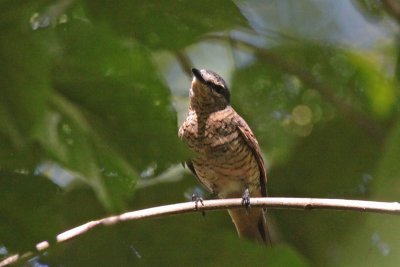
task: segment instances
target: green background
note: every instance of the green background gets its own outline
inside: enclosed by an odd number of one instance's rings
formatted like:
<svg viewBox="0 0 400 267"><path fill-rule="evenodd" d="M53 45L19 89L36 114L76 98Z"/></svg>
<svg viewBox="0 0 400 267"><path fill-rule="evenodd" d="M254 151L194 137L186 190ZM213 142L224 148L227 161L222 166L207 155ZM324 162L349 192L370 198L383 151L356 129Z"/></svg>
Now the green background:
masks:
<svg viewBox="0 0 400 267"><path fill-rule="evenodd" d="M234 1L93 1L89 0L17 1L3 0L0 7L0 258L32 250L35 244L44 240L52 242L57 234L85 222L121 212L186 201L193 191L201 189L195 180L179 163L191 156L177 137L177 130L186 114L191 67L211 69L224 76L232 92L232 105L248 122L261 144L268 171L268 189L270 196L360 199L382 201L398 201L400 194L400 117L399 84L400 44L399 40L400 16L394 12L400 1L318 1L262 0ZM276 243L269 249L238 238L227 213L223 211L184 215L123 223L94 230L66 243L55 245L46 253L33 256L19 263L28 266L381 266L397 266L400 261L400 220L397 216L338 211L321 211L269 210L270 230Z"/></svg>

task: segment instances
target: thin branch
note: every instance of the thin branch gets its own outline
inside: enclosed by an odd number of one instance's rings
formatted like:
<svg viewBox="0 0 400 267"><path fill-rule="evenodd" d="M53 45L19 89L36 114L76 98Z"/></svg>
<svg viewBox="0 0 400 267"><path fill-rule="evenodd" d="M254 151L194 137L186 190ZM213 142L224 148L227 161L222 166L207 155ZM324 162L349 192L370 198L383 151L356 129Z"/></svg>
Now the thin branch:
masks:
<svg viewBox="0 0 400 267"><path fill-rule="evenodd" d="M191 70L193 66L191 61L189 57L185 52L181 51L177 51L176 50L175 55L182 69L188 77L190 77L192 76L192 72Z"/></svg>
<svg viewBox="0 0 400 267"><path fill-rule="evenodd" d="M58 244L77 237L101 225L112 225L120 222L127 221L140 220L150 218L165 217L170 215L217 210L239 208L243 208L242 203L242 199L230 199L208 200L203 201L203 205L198 205L197 210L194 202L188 202L155 207L141 210L124 213L120 215L112 216L97 220L91 221L64 232L56 236L56 243ZM333 199L303 198L286 198L270 197L268 198L251 198L251 207L283 209L297 209L310 210L314 209L337 210L345 210L366 212L388 214L400 215L400 203L396 202L382 202L355 200ZM13 255L0 262L0 267L15 263L28 255L32 255L32 253L28 253L23 255ZM38 252L42 252L50 247L50 243L46 240L37 244L36 248Z"/></svg>

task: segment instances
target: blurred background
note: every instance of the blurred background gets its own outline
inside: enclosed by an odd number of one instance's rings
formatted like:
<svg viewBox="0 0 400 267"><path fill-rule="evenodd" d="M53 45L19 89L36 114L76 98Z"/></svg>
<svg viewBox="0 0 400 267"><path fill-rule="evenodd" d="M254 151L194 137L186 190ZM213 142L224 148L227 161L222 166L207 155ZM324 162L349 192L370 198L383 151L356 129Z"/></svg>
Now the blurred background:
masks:
<svg viewBox="0 0 400 267"><path fill-rule="evenodd" d="M400 50L400 0L319 1L315 0L159 1L26 0L22 1L3 0L0 4L0 209L0 258L32 250L35 244L44 240L53 241L56 234L91 220L126 211L186 201L193 191L201 190L195 179L179 163L190 156L177 137L177 129L186 115L191 67L212 69L224 77L232 91L232 105L248 122L260 142L267 166L269 195L276 197L308 197L400 201L400 102L399 98ZM131 222L97 229L39 255L34 254L18 264L26 266L373 266L398 266L400 259L400 218L395 216L339 211L321 211L269 210L270 230L277 243L268 249L238 238L226 211L207 212L203 218L199 213Z"/></svg>

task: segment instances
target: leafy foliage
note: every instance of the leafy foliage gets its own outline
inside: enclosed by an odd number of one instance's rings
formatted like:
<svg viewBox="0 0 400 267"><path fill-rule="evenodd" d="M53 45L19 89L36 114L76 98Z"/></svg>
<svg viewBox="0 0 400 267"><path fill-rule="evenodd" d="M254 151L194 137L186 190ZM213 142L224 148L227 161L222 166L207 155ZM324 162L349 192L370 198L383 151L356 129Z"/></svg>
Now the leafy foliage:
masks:
<svg viewBox="0 0 400 267"><path fill-rule="evenodd" d="M289 36L293 32L278 23L282 20L281 8L290 16L290 1L257 3L253 1L124 1L117 2L61 0L54 2L36 0L19 3L4 0L0 5L2 37L0 41L0 164L0 251L4 257L31 249L38 241L50 240L61 231L111 213L183 201L183 195L195 186L194 178L159 184L159 179L152 179L189 156L177 136L177 111L181 105L179 98L171 94L169 82L183 80L181 71L203 57L205 44L218 45L233 58L223 68L233 69L231 85L234 108L244 117L256 134L268 164L268 187L270 196L349 198L397 201L400 170L397 164L400 144L398 77L391 73L398 73L398 39L389 40L390 29L373 44L385 49L355 49L354 45L339 45L331 40L307 39L302 36ZM203 218L198 214L129 223L95 230L67 244L57 246L47 254L31 260L56 265L181 265L217 266L232 265L302 266L315 265L377 265L394 266L398 261L399 240L395 234L400 224L391 217L333 212L301 212L270 210L271 230L280 242L269 249L238 239L228 216L222 212L210 212ZM370 1L353 1L356 13L369 19L369 27L380 26L388 17L383 5ZM256 12L275 10L277 34L262 27L264 18ZM323 3L311 2L307 5L322 10ZM219 52L207 51L207 56L220 57ZM332 36L344 33L331 27ZM143 181L155 181L153 186L145 187ZM387 43L395 43L397 47L388 49ZM333 9L325 12L339 16ZM165 53L175 60L165 60ZM220 73L218 66L208 66ZM368 262L362 259L371 252ZM171 70L167 75L161 69Z"/></svg>
<svg viewBox="0 0 400 267"><path fill-rule="evenodd" d="M91 1L85 1L92 18L112 26L119 33L130 38L134 37L147 47L153 49L169 49L174 50L183 48L197 40L202 35L208 33L211 28L215 31L223 30L235 25L246 25L245 20L235 5L230 1L225 0L221 1L185 1L177 2L172 0L162 1L151 0L144 3L141 1L122 1L118 3Z"/></svg>

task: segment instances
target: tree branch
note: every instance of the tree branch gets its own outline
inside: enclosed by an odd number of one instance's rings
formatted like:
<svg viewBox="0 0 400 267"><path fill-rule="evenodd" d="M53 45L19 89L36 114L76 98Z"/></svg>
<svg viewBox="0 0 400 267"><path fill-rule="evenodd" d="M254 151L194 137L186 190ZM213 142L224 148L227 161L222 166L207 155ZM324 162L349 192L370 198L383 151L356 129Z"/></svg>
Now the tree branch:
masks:
<svg viewBox="0 0 400 267"><path fill-rule="evenodd" d="M146 209L129 212L92 221L86 223L64 232L56 236L56 244L62 243L77 237L100 225L111 225L125 221L140 220L150 218L165 217L170 215L217 210L239 208L243 208L242 203L242 199L229 199L207 200L203 201L203 205L199 204L196 210L194 202L188 202L155 207ZM283 209L299 209L310 210L314 209L337 210L345 210L367 212L400 215L400 203L396 202L382 202L355 200L333 199L305 198L289 198L270 197L266 198L251 198L251 207ZM13 255L0 262L0 267L15 263L32 255L32 253L26 253L23 255ZM42 252L50 247L49 241L42 241L36 245L37 252Z"/></svg>
<svg viewBox="0 0 400 267"><path fill-rule="evenodd" d="M176 51L175 54L176 58L182 69L188 77L191 77L192 73L191 68L192 70L193 65L188 55L183 51Z"/></svg>

